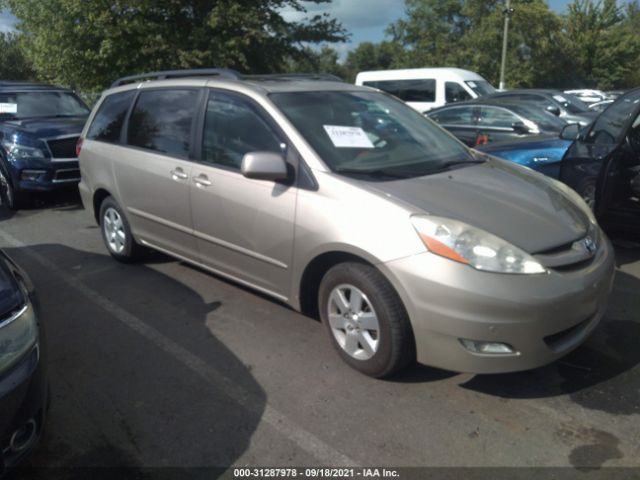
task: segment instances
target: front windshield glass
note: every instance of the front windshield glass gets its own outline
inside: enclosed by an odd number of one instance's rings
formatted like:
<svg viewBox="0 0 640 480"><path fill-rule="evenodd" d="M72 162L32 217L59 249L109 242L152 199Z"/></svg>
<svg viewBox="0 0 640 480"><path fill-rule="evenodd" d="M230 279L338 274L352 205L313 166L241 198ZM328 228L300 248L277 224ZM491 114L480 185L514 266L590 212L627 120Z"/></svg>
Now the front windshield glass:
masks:
<svg viewBox="0 0 640 480"><path fill-rule="evenodd" d="M565 121L546 111L541 109L520 104L519 106L518 104L509 106L513 111L525 118L534 122L544 129L547 130L556 130L560 131L566 125Z"/></svg>
<svg viewBox="0 0 640 480"><path fill-rule="evenodd" d="M466 147L422 115L402 102L382 93L354 91L319 91L315 92L273 93L271 98L305 138L327 165L334 171L345 173L365 173L404 177L425 175L448 168L453 165L461 165L475 161Z"/></svg>
<svg viewBox="0 0 640 480"><path fill-rule="evenodd" d="M90 113L88 107L74 94L67 92L45 91L31 91L29 92L4 92L0 93L0 118L18 119L48 117L67 117L86 116Z"/></svg>
<svg viewBox="0 0 640 480"><path fill-rule="evenodd" d="M496 90L488 81L484 80L474 80L464 82L479 96L492 94L496 92Z"/></svg>
<svg viewBox="0 0 640 480"><path fill-rule="evenodd" d="M564 93L553 94L553 98L565 108L569 113L574 114L579 114L590 110L589 109L588 106L577 97L573 95Z"/></svg>

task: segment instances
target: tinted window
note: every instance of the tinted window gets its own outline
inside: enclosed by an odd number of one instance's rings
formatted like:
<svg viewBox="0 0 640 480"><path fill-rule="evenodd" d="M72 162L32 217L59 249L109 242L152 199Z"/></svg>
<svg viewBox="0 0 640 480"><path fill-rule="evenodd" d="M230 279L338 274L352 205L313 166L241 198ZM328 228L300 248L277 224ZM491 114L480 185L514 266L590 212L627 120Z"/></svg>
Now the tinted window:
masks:
<svg viewBox="0 0 640 480"><path fill-rule="evenodd" d="M156 90L141 92L139 96L129 122L128 135L128 144L179 157L188 157L190 146L192 121L196 117L197 101L200 92L196 90Z"/></svg>
<svg viewBox="0 0 640 480"><path fill-rule="evenodd" d="M603 113L599 115L587 137L588 141L601 144L610 144L617 143L625 134L624 127L631 117L640 107L640 91L622 97L608 107Z"/></svg>
<svg viewBox="0 0 640 480"><path fill-rule="evenodd" d="M240 170L242 159L247 152L261 151L282 152L281 141L278 137L249 102L237 96L212 92L208 101L204 127L203 144L203 161Z"/></svg>
<svg viewBox="0 0 640 480"><path fill-rule="evenodd" d="M398 97L404 101L413 102L435 102L436 81L433 79L413 79L411 80L399 80L377 81L363 82L364 85L380 89Z"/></svg>
<svg viewBox="0 0 640 480"><path fill-rule="evenodd" d="M457 102L467 100L471 98L471 95L460 84L453 82L445 82L445 94L446 102L449 103Z"/></svg>
<svg viewBox="0 0 640 480"><path fill-rule="evenodd" d="M449 108L432 113L427 116L438 123L444 125L474 125L474 108L470 107L457 107L453 108Z"/></svg>
<svg viewBox="0 0 640 480"><path fill-rule="evenodd" d="M483 127L506 128L511 129L514 122L522 122L522 120L512 113L502 108L482 107L480 115L480 123Z"/></svg>
<svg viewBox="0 0 640 480"><path fill-rule="evenodd" d="M474 80L464 82L479 96L492 94L496 92L495 88L488 82L485 80Z"/></svg>
<svg viewBox="0 0 640 480"><path fill-rule="evenodd" d="M87 136L88 139L119 143L122 126L126 115L136 91L125 91L127 92L118 93L111 95L104 99L97 112L89 129Z"/></svg>

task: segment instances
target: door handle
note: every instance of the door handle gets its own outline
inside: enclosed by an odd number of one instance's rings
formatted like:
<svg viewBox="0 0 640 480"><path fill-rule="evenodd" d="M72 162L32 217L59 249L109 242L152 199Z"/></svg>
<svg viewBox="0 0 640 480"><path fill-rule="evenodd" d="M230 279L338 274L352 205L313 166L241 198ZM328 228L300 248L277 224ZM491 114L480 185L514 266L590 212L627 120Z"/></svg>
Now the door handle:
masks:
<svg viewBox="0 0 640 480"><path fill-rule="evenodd" d="M176 180L184 180L188 179L188 174L183 171L182 168L178 167L175 169L170 171L170 175L171 174L173 179Z"/></svg>
<svg viewBox="0 0 640 480"><path fill-rule="evenodd" d="M195 182L198 187L208 187L212 185L212 183L205 174L201 174L196 177L193 177L193 181Z"/></svg>

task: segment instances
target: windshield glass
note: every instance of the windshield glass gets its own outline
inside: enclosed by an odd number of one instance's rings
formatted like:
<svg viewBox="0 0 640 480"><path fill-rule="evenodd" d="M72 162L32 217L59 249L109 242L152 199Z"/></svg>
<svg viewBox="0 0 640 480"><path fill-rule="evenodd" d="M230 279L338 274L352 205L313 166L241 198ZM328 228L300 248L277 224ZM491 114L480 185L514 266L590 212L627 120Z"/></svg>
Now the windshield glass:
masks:
<svg viewBox="0 0 640 480"><path fill-rule="evenodd" d="M554 100L562 105L569 113L574 114L579 114L589 110L588 106L577 97L573 95L565 93L559 93L553 95Z"/></svg>
<svg viewBox="0 0 640 480"><path fill-rule="evenodd" d="M511 105L508 107L521 116L536 123L545 130L555 130L560 131L566 125L565 121L546 111L541 109L524 105L519 105Z"/></svg>
<svg viewBox="0 0 640 480"><path fill-rule="evenodd" d="M277 105L333 171L348 173L365 173L404 177L426 175L456 165L469 163L475 160L463 145L416 111L400 101L381 93L353 91L322 91L314 92L276 93L271 95L271 99Z"/></svg>
<svg viewBox="0 0 640 480"><path fill-rule="evenodd" d="M475 80L471 81L467 81L465 82L474 92L480 96L492 94L496 92L496 90L488 81L484 80Z"/></svg>
<svg viewBox="0 0 640 480"><path fill-rule="evenodd" d="M0 118L22 119L29 118L64 116L74 117L77 116L86 116L90 113L88 107L74 94L67 92L45 91L31 91L29 92L4 92L0 93Z"/></svg>

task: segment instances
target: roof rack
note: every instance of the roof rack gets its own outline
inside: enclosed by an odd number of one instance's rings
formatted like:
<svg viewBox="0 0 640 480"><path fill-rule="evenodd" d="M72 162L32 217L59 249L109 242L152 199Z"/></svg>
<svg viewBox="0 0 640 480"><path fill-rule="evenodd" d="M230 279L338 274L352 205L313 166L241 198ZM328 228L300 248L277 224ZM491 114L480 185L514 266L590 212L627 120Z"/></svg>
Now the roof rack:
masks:
<svg viewBox="0 0 640 480"><path fill-rule="evenodd" d="M111 88L117 87L127 83L131 83L135 81L152 80L157 80L175 78L193 77L202 76L218 76L222 78L238 80L242 78L242 75L238 72L231 69L214 68L212 69L197 69L173 70L150 72L142 74L123 77L118 79L112 83Z"/></svg>
<svg viewBox="0 0 640 480"><path fill-rule="evenodd" d="M285 73L281 74L268 74L246 75L242 77L247 80L291 80L322 80L327 81L344 82L341 78L335 75L326 73Z"/></svg>

